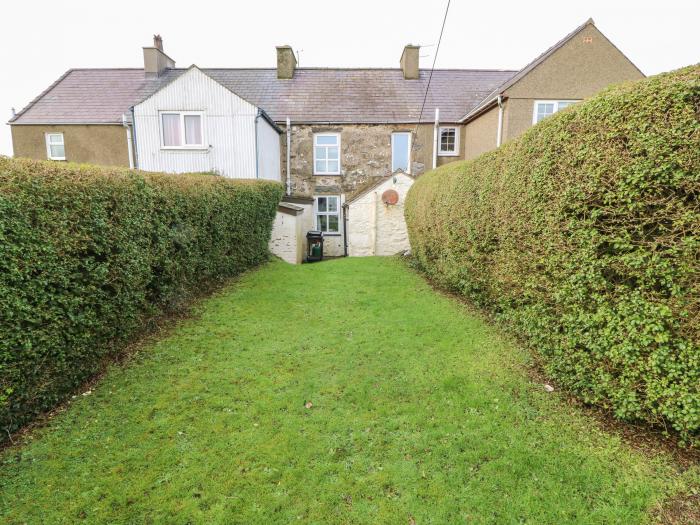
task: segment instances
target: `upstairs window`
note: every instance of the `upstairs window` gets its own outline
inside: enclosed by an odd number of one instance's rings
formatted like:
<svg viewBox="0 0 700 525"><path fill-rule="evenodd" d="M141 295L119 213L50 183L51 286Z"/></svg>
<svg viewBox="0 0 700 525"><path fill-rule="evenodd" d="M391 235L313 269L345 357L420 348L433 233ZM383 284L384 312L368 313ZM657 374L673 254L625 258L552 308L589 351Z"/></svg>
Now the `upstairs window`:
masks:
<svg viewBox="0 0 700 525"><path fill-rule="evenodd" d="M392 173L400 169L406 173L410 173L410 147L411 137L410 132L397 132L392 134Z"/></svg>
<svg viewBox="0 0 700 525"><path fill-rule="evenodd" d="M533 119L533 124L535 124L547 117L577 102L574 100L564 100L562 101L536 101L534 106Z"/></svg>
<svg viewBox="0 0 700 525"><path fill-rule="evenodd" d="M45 137L47 152L47 158L50 160L66 160L64 138L63 133L47 133Z"/></svg>
<svg viewBox="0 0 700 525"><path fill-rule="evenodd" d="M317 230L327 233L339 233L340 214L339 209L339 196L319 196L315 198L316 202L316 220Z"/></svg>
<svg viewBox="0 0 700 525"><path fill-rule="evenodd" d="M163 112L161 115L161 144L163 148L204 148L203 126L202 123L204 115L200 112Z"/></svg>
<svg viewBox="0 0 700 525"><path fill-rule="evenodd" d="M459 153L459 135L457 127L439 127L439 145L438 154L441 156L457 156Z"/></svg>
<svg viewBox="0 0 700 525"><path fill-rule="evenodd" d="M341 173L340 168L340 160L339 156L340 146L340 134L336 133L323 133L314 135L314 174L321 175L338 175Z"/></svg>

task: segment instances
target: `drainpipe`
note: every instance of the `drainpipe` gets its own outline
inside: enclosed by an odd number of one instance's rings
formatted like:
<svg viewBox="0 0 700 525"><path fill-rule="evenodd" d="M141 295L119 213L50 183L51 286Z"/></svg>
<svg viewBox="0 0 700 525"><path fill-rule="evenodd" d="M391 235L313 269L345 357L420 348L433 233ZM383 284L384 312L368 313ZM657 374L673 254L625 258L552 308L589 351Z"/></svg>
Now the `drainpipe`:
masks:
<svg viewBox="0 0 700 525"><path fill-rule="evenodd" d="M435 108L435 113L434 134L433 141L433 169L437 168L437 154L439 143L438 145L439 135L439 108Z"/></svg>
<svg viewBox="0 0 700 525"><path fill-rule="evenodd" d="M503 102L502 95L498 95L497 99L498 109L499 107L498 116L497 136L496 139L496 147L500 147L502 140L502 135L503 113Z"/></svg>
<svg viewBox="0 0 700 525"><path fill-rule="evenodd" d="M343 203L342 207L343 213L343 226L344 248L344 256L348 258L348 248L347 225L347 214L349 207L347 203Z"/></svg>
<svg viewBox="0 0 700 525"><path fill-rule="evenodd" d="M372 251L371 255L376 255L377 233L377 208L378 200L377 191L373 192L372 205L371 233L371 245Z"/></svg>
<svg viewBox="0 0 700 525"><path fill-rule="evenodd" d="M135 126L135 116L134 109L133 105L130 109L131 115L132 140L133 156L133 164L135 169L139 169L140 163L139 164L137 138Z"/></svg>
<svg viewBox="0 0 700 525"><path fill-rule="evenodd" d="M255 178L258 179L259 177L259 162L258 139L258 122L261 115L260 109L259 108L255 118L254 124L255 126Z"/></svg>
<svg viewBox="0 0 700 525"><path fill-rule="evenodd" d="M132 137L131 128L126 119L126 115L122 115L122 124L126 131L127 146L129 166L130 170L134 168L133 156Z"/></svg>
<svg viewBox="0 0 700 525"><path fill-rule="evenodd" d="M286 187L287 185L286 191L287 195L291 197L291 121L288 116L286 119ZM347 243L346 245L346 257L347 255Z"/></svg>

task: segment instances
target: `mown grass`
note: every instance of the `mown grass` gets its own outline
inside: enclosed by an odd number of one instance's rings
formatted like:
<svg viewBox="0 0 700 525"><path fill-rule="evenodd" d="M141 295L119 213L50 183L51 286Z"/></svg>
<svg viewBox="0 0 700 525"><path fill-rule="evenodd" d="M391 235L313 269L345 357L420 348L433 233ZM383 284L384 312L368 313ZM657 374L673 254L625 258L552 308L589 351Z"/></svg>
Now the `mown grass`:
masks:
<svg viewBox="0 0 700 525"><path fill-rule="evenodd" d="M397 259L367 258L337 260L296 268L277 261L247 275L200 306L196 318L182 322L167 337L143 348L129 366L112 368L89 396L82 396L23 445L7 449L0 455L0 521L11 523L414 523L634 524L647 522L649 513L666 494L685 490L698 479L696 473L679 474L664 453L649 459L598 428L594 421L530 381L524 370L528 355L455 301L436 293Z"/></svg>

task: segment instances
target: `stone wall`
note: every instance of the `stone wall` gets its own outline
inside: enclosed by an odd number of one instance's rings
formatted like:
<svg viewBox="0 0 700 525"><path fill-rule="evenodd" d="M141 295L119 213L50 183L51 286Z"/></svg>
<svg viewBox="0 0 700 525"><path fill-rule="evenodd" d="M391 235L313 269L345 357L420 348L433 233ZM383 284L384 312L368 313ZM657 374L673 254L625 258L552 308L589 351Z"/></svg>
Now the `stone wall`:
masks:
<svg viewBox="0 0 700 525"><path fill-rule="evenodd" d="M391 133L396 132L415 132L416 124L397 125L300 125L292 123L291 157L292 195L310 197L320 194L352 194L377 178L391 174ZM336 176L331 175L319 176L313 174L313 134L322 132L335 132L341 134L341 169L342 175ZM420 125L419 132L412 135L412 175L418 175L432 167L432 124ZM283 173L286 178L286 154L283 152ZM284 143L283 151L286 147L286 136L282 134L281 139Z"/></svg>

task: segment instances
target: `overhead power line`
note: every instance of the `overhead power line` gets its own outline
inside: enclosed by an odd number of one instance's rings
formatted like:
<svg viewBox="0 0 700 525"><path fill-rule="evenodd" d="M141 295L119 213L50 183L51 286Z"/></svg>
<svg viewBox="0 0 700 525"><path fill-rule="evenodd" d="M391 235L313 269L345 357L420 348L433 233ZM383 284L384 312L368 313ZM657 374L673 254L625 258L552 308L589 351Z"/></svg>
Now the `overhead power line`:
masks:
<svg viewBox="0 0 700 525"><path fill-rule="evenodd" d="M426 103L429 90L438 55L443 34L450 6L451 0L448 0L437 45L432 66L430 72L428 82L425 93L418 119L418 122L416 128L416 133L421 122L424 109Z"/></svg>

